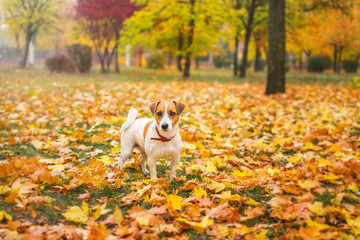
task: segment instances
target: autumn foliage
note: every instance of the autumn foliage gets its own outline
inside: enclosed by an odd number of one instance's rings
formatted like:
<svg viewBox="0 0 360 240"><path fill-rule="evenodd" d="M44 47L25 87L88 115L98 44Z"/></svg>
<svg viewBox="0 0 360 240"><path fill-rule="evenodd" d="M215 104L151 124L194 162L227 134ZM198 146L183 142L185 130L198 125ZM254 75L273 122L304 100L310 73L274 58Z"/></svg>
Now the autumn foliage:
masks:
<svg viewBox="0 0 360 240"><path fill-rule="evenodd" d="M94 93L94 84L85 84L56 81L51 86L45 87L30 79L8 78L1 87L0 104L0 164L1 168L0 175L0 236L15 239L83 239L104 239L109 236L116 238L138 239L167 237L182 239L208 237L215 239L262 239L282 237L288 239L358 239L360 226L359 193L360 180L359 143L360 129L357 120L360 91L346 87L291 86L287 88L287 95L263 96L264 86L190 82L186 84L177 82L137 83L102 82L97 84L103 105ZM131 105L138 109L142 117L150 117L149 103L164 98L182 100L187 106L182 118L181 131L183 146L180 166L175 180L166 178L170 164L164 160L159 160L158 169L159 180L150 180L141 174L137 153L126 163L123 171L114 165L121 151L119 130ZM118 117L110 115L103 107L118 113ZM10 93L6 88L14 86Z"/></svg>
<svg viewBox="0 0 360 240"><path fill-rule="evenodd" d="M129 0L79 0L76 9L76 18L79 25L79 29L91 40L100 61L102 72L109 72L109 67L114 57L115 59L117 71L119 71L119 67L117 61L118 42L120 37L120 31L123 27L123 23L125 20L133 15L134 11L141 9L141 7L137 6Z"/></svg>

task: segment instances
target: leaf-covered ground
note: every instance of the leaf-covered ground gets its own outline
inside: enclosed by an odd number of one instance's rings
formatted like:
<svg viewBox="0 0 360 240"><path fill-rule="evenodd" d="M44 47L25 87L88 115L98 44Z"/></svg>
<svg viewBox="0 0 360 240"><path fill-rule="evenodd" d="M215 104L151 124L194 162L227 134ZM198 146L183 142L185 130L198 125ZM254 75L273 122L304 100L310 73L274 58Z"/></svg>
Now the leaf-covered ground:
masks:
<svg viewBox="0 0 360 240"><path fill-rule="evenodd" d="M289 239L355 239L360 237L360 138L359 115L360 91L345 87L288 86L286 95L268 97L263 95L264 85L247 85L170 81L148 82L101 82L77 83L55 80L46 86L25 77L3 79L0 91L0 238L13 239L115 239L119 238L136 239L176 238L183 239L262 239L283 237ZM141 117L150 117L149 104L160 99L179 100L187 105L181 121L181 135L183 139L183 150L176 180L168 179L169 161L158 160L158 180L151 180L141 174L137 153L127 163L123 172L113 165L121 153L119 130L131 105L138 109ZM120 115L111 116L105 108ZM103 102L94 95L96 88Z"/></svg>

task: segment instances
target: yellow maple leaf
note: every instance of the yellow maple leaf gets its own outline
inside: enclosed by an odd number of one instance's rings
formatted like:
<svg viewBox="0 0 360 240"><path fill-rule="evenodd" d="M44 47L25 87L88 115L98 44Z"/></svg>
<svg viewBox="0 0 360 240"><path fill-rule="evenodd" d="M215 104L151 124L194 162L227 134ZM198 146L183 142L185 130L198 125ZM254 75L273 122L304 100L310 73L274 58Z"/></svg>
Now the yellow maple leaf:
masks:
<svg viewBox="0 0 360 240"><path fill-rule="evenodd" d="M329 180L331 182L334 180L340 179L338 178L340 177L332 173L331 173L327 175L322 175L319 177L325 180Z"/></svg>
<svg viewBox="0 0 360 240"><path fill-rule="evenodd" d="M313 202L315 203L311 204L308 206L309 210L316 214L318 216L324 216L326 213L325 208L324 210L323 203L321 202Z"/></svg>
<svg viewBox="0 0 360 240"><path fill-rule="evenodd" d="M112 162L109 156L105 155L102 156L98 159L97 160L103 163L107 166L111 164Z"/></svg>
<svg viewBox="0 0 360 240"><path fill-rule="evenodd" d="M356 236L360 235L360 228L354 228L356 229L352 229L351 232Z"/></svg>
<svg viewBox="0 0 360 240"><path fill-rule="evenodd" d="M228 200L241 202L242 198L240 195L236 194L231 194L231 190L227 191L225 191L220 194L213 195L213 197L215 197L219 198L223 200Z"/></svg>
<svg viewBox="0 0 360 240"><path fill-rule="evenodd" d="M227 226L219 225L219 230L223 237L227 237L229 234L229 228Z"/></svg>
<svg viewBox="0 0 360 240"><path fill-rule="evenodd" d="M195 229L200 232L202 232L208 227L212 225L214 221L212 219L211 220L207 214L200 222L188 221L190 220L181 217L177 218L178 221L183 222L189 225Z"/></svg>
<svg viewBox="0 0 360 240"><path fill-rule="evenodd" d="M114 147L110 149L110 152L115 153L120 153L121 152L121 148L116 148Z"/></svg>
<svg viewBox="0 0 360 240"><path fill-rule="evenodd" d="M314 221L309 217L308 219L307 217L306 224L310 227L315 226L317 230L321 231L326 229L330 228L330 226L326 224L321 224L315 221Z"/></svg>
<svg viewBox="0 0 360 240"><path fill-rule="evenodd" d="M304 151L311 150L315 151L319 151L323 149L322 148L318 146L317 146L310 142L306 142L305 144L306 145L302 147L301 150Z"/></svg>
<svg viewBox="0 0 360 240"><path fill-rule="evenodd" d="M351 235L347 234L343 232L339 232L339 235L342 240L354 240L355 238Z"/></svg>
<svg viewBox="0 0 360 240"><path fill-rule="evenodd" d="M205 151L206 149L203 144L199 141L198 141L195 143L197 148L198 149L202 151Z"/></svg>
<svg viewBox="0 0 360 240"><path fill-rule="evenodd" d="M210 172L217 172L217 169L213 162L208 161L206 164L205 171Z"/></svg>
<svg viewBox="0 0 360 240"><path fill-rule="evenodd" d="M360 217L358 217L354 219L349 219L347 222L350 226L358 228L360 228Z"/></svg>
<svg viewBox="0 0 360 240"><path fill-rule="evenodd" d="M198 187L195 187L194 192L193 190L192 196L196 198L205 197L207 196L207 194L206 190L202 189L199 185Z"/></svg>
<svg viewBox="0 0 360 240"><path fill-rule="evenodd" d="M268 238L266 234L267 234L267 230L264 230L259 233L255 235L255 239L258 240L267 240Z"/></svg>
<svg viewBox="0 0 360 240"><path fill-rule="evenodd" d="M169 195L166 196L166 197L168 204L172 206L175 210L180 210L185 203L182 201L185 199L180 196L171 194Z"/></svg>
<svg viewBox="0 0 360 240"><path fill-rule="evenodd" d="M201 227L206 228L212 225L214 221L212 219L211 220L207 214L202 220L200 223Z"/></svg>
<svg viewBox="0 0 360 240"><path fill-rule="evenodd" d="M333 167L334 165L333 163L329 161L324 159L325 158L319 158L318 161L318 165L319 167L323 167L328 166Z"/></svg>
<svg viewBox="0 0 360 240"><path fill-rule="evenodd" d="M236 187L236 185L231 183L226 182L224 183L227 189L235 189Z"/></svg>
<svg viewBox="0 0 360 240"><path fill-rule="evenodd" d="M68 207L68 210L64 213L61 214L67 219L65 220L76 222L85 223L88 219L89 210L88 205L86 202L83 202L81 208L78 206L74 206Z"/></svg>
<svg viewBox="0 0 360 240"><path fill-rule="evenodd" d="M245 171L233 170L233 171L232 175L240 177L247 177L252 175L252 172L250 171Z"/></svg>
<svg viewBox="0 0 360 240"><path fill-rule="evenodd" d="M290 157L287 159L288 161L294 163L299 162L302 158L303 157L299 155L295 155Z"/></svg>
<svg viewBox="0 0 360 240"><path fill-rule="evenodd" d="M249 199L245 201L245 203L251 206L259 206L257 205L262 204L258 202L251 198L247 198Z"/></svg>
<svg viewBox="0 0 360 240"><path fill-rule="evenodd" d="M358 186L354 183L353 183L349 185L348 186L347 188L353 192L355 193L359 192L359 190ZM0 194L1 196L1 192L0 190Z"/></svg>
<svg viewBox="0 0 360 240"><path fill-rule="evenodd" d="M119 206L116 206L114 212L115 222L116 224L120 224L123 220L124 218L121 211L118 207Z"/></svg>
<svg viewBox="0 0 360 240"><path fill-rule="evenodd" d="M215 192L216 193L220 192L225 189L225 184L216 182L214 181L213 180L210 184L206 185L206 188L210 190L214 190Z"/></svg>
<svg viewBox="0 0 360 240"><path fill-rule="evenodd" d="M332 145L329 150L329 151L334 153L335 152L339 152L343 151L342 147L337 144Z"/></svg>
<svg viewBox="0 0 360 240"><path fill-rule="evenodd" d="M0 186L0 195L4 195L8 193L8 192L12 189L6 186Z"/></svg>
<svg viewBox="0 0 360 240"><path fill-rule="evenodd" d="M110 211L111 211L110 209L106 209L106 205L107 205L105 202L104 204L95 206L94 209L96 210L93 214L93 216L95 220L99 218L102 215L104 215Z"/></svg>
<svg viewBox="0 0 360 240"><path fill-rule="evenodd" d="M8 221L11 221L12 220L12 216L7 213L7 212L3 210L4 211L0 211L0 222L4 220L4 219Z"/></svg>

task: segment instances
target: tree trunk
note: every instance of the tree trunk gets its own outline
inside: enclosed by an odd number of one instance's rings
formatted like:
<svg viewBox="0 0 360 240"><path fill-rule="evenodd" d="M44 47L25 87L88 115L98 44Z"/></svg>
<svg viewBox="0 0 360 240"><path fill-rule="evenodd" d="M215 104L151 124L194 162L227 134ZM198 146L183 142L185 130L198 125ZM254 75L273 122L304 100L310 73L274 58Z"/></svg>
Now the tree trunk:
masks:
<svg viewBox="0 0 360 240"><path fill-rule="evenodd" d="M120 73L120 69L118 59L118 45L117 41L119 40L116 40L116 44L114 49L113 50L113 54L115 58L115 71L116 73Z"/></svg>
<svg viewBox="0 0 360 240"><path fill-rule="evenodd" d="M101 73L106 73L105 64L104 56L102 55L101 50L99 50L97 49L96 51L98 58L100 62L101 68Z"/></svg>
<svg viewBox="0 0 360 240"><path fill-rule="evenodd" d="M299 71L302 72L303 67L302 54L301 52L299 55Z"/></svg>
<svg viewBox="0 0 360 240"><path fill-rule="evenodd" d="M185 79L189 77L190 77L191 59L192 53L191 49L193 42L194 31L195 23L194 14L194 10L195 0L190 0L191 8L191 16L192 18L189 23L190 31L189 35L187 39L187 49L185 57L185 64L184 68L183 77Z"/></svg>
<svg viewBox="0 0 360 240"><path fill-rule="evenodd" d="M169 53L168 56L168 66L170 69L172 62L172 56L173 58L172 53Z"/></svg>
<svg viewBox="0 0 360 240"><path fill-rule="evenodd" d="M337 57L338 59L337 54L337 45L334 45L333 60L334 58L333 66L333 70L335 74L337 70Z"/></svg>
<svg viewBox="0 0 360 240"><path fill-rule="evenodd" d="M34 34L30 31L32 30L28 30L26 35L25 48L23 58L21 62L20 63L19 67L21 68L25 68L27 63L28 56L30 43L33 35Z"/></svg>
<svg viewBox="0 0 360 240"><path fill-rule="evenodd" d="M103 59L100 59L101 69L101 73L106 73L105 64Z"/></svg>
<svg viewBox="0 0 360 240"><path fill-rule="evenodd" d="M256 9L256 0L252 0L251 3L251 5L248 14L249 14L248 19L247 26L246 24L246 29L244 45L242 63L240 69L240 77L243 78L246 76L247 63L248 51L249 44L251 35L253 22Z"/></svg>
<svg viewBox="0 0 360 240"><path fill-rule="evenodd" d="M269 50L268 69L266 89L265 94L267 95L279 93L285 93L285 0L269 0L269 21L268 25L269 35Z"/></svg>
<svg viewBox="0 0 360 240"><path fill-rule="evenodd" d="M236 76L238 75L238 53L239 39L237 33L238 35L238 31L236 32L235 41L235 46L234 55L233 64L234 66L233 71L233 75ZM235 10L239 10L240 8L240 0L236 0L236 3Z"/></svg>
<svg viewBox="0 0 360 240"><path fill-rule="evenodd" d="M115 69L116 73L120 73L120 69L118 59L118 48L116 47L114 55L115 59Z"/></svg>
<svg viewBox="0 0 360 240"><path fill-rule="evenodd" d="M196 69L199 69L199 59L197 56L195 59Z"/></svg>
<svg viewBox="0 0 360 240"><path fill-rule="evenodd" d="M338 62L337 69L337 73L340 73L341 69L341 63L342 53L343 47L341 46L339 47Z"/></svg>
<svg viewBox="0 0 360 240"><path fill-rule="evenodd" d="M262 70L260 64L261 58L261 54L260 49L257 45L256 47L256 52L255 56L254 71L257 72L258 72Z"/></svg>
<svg viewBox="0 0 360 240"><path fill-rule="evenodd" d="M356 72L355 73L359 72L358 71L360 57L360 53L358 53L356 57Z"/></svg>
<svg viewBox="0 0 360 240"><path fill-rule="evenodd" d="M177 67L178 71L182 72L182 58L183 56L181 52L182 52L183 48L183 34L180 32L178 39L178 47L179 55L177 57Z"/></svg>
<svg viewBox="0 0 360 240"><path fill-rule="evenodd" d="M139 66L141 69L142 66L142 62L143 50L141 47L139 50Z"/></svg>
<svg viewBox="0 0 360 240"><path fill-rule="evenodd" d="M235 45L234 58L233 62L234 66L233 73L234 76L237 76L238 72L238 49L239 41L238 37L235 37Z"/></svg>
<svg viewBox="0 0 360 240"><path fill-rule="evenodd" d="M105 49L104 55L105 54L104 60L105 58L106 69L105 73L109 73L110 62L112 61L109 60L110 56L109 51L107 47Z"/></svg>

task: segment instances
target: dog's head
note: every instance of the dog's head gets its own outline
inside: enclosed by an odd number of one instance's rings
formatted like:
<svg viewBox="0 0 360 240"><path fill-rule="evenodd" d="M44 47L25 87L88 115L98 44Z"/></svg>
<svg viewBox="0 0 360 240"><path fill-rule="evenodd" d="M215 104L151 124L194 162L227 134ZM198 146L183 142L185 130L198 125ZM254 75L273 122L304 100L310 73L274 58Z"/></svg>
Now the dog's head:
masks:
<svg viewBox="0 0 360 240"><path fill-rule="evenodd" d="M186 106L182 103L174 101L168 103L161 101L157 102L150 105L150 109L153 115L155 116L156 122L160 130L167 132L172 130L174 126L178 124L180 117L180 115L183 111L185 107Z"/></svg>

